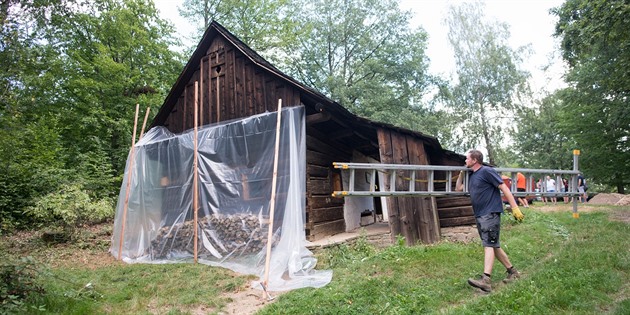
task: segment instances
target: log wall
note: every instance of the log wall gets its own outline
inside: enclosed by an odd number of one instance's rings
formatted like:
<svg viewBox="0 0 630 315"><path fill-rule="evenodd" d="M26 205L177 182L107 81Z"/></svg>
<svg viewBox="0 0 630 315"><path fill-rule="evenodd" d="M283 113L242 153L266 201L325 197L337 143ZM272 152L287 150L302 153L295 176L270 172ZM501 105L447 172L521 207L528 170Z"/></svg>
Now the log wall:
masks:
<svg viewBox="0 0 630 315"><path fill-rule="evenodd" d="M344 198L335 198L331 196L335 185L341 185L340 172L332 167L332 161L349 161L352 156L351 149L337 143L332 143L321 133L307 124L307 130L306 145L307 149L306 156L307 163L306 184L307 197L306 204L306 238L311 242L332 235L345 232L344 209Z"/></svg>
<svg viewBox="0 0 630 315"><path fill-rule="evenodd" d="M436 198L436 203L438 210L439 219L441 227L450 227L467 225L471 225L475 224L475 220L470 197L444 197ZM457 160L445 158L439 162L442 165L457 166L462 166L463 162L461 159ZM455 187L458 174L453 174L451 190L455 192Z"/></svg>

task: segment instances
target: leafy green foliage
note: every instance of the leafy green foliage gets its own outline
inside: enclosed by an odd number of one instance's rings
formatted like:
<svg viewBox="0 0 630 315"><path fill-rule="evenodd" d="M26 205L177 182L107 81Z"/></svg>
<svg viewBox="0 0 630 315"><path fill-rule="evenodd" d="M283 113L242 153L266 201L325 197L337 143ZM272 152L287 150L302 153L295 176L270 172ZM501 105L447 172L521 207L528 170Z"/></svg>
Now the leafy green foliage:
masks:
<svg viewBox="0 0 630 315"><path fill-rule="evenodd" d="M198 42L212 20L216 20L224 26L250 47L272 60L276 60L275 55L278 49L294 46L295 40L301 33L301 26L290 19L291 1L285 0L252 0L248 1L228 0L219 1L213 0L184 0L179 10L180 15L193 21L198 27L193 42Z"/></svg>
<svg viewBox="0 0 630 315"><path fill-rule="evenodd" d="M513 132L513 122L521 103L521 98L528 95L529 89L527 85L529 73L522 69L523 58L528 51L526 46L515 50L508 45L509 31L507 24L486 21L482 3L463 3L457 6L452 6L446 21L449 27L449 40L454 50L457 69L457 79L455 84L443 92L447 100L447 105L460 131L449 145L460 152L483 145L487 149L489 162L497 166L497 151L506 135Z"/></svg>
<svg viewBox="0 0 630 315"><path fill-rule="evenodd" d="M597 182L604 183L617 188L617 192L623 192L630 183L630 146L628 140L630 133L630 78L627 70L630 66L630 35L627 31L630 27L630 7L625 0L604 1L568 0L553 12L560 18L556 26L556 36L560 37L563 57L570 67L566 77L570 87L558 92L558 97L563 100L562 122L583 152L583 167L587 175Z"/></svg>
<svg viewBox="0 0 630 315"><path fill-rule="evenodd" d="M363 235L350 245L346 243L338 244L325 249L319 256L319 264L325 268L334 268L352 263L364 259L373 255L376 253L376 248L367 241L365 235Z"/></svg>
<svg viewBox="0 0 630 315"><path fill-rule="evenodd" d="M394 124L406 127L417 128L422 126L422 98L429 90L431 82L427 73L428 60L425 54L427 35L423 29L412 30L409 26L411 13L400 10L396 1L348 1L322 0L320 1L296 1L294 5L300 8L293 17L295 22L301 24L305 32L296 39L299 43L293 47L286 47L284 63L288 73L308 85L324 93L354 113L370 119ZM412 116L415 122L405 122Z"/></svg>
<svg viewBox="0 0 630 315"><path fill-rule="evenodd" d="M16 260L8 256L3 254L0 258L0 314L13 314L24 313L28 310L34 308L40 311L46 310L41 306L36 307L28 304L29 297L33 300L34 296L42 296L45 292L40 276L45 268L31 257L26 257Z"/></svg>
<svg viewBox="0 0 630 315"><path fill-rule="evenodd" d="M560 169L573 169L572 159L573 149L580 149L576 145L570 132L566 131L561 121L563 107L562 102L557 96L551 95L542 100L538 108L525 108L519 116L517 120L518 129L514 136L515 146L520 154L514 157L518 164L527 168Z"/></svg>
<svg viewBox="0 0 630 315"><path fill-rule="evenodd" d="M106 198L94 200L76 183L71 185L62 185L60 191L51 193L37 199L34 205L27 209L28 215L39 222L46 223L52 223L61 226L66 233L70 236L74 233L75 229L81 225L101 222L113 216L114 212L112 199Z"/></svg>
<svg viewBox="0 0 630 315"><path fill-rule="evenodd" d="M58 206L49 207L42 204L55 204L53 194L65 190L75 184L94 200L107 200L117 195L131 140L135 104L155 106L160 104L181 70L181 56L171 51L170 46L178 42L172 37L173 26L160 19L152 2L144 0L100 0L91 2L59 1L10 1L2 5L3 27L0 33L3 44L0 48L1 71L0 82L4 88L0 91L0 138L2 145L0 152L0 227L4 229L23 226L30 222L46 218L40 215L29 217L34 211L23 212L30 206L51 211Z"/></svg>

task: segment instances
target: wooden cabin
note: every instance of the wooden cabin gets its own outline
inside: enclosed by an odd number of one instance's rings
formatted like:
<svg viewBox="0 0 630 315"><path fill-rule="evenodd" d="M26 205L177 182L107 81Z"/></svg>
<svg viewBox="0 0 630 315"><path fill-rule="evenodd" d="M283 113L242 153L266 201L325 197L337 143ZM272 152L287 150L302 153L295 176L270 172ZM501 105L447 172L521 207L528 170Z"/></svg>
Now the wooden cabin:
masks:
<svg viewBox="0 0 630 315"><path fill-rule="evenodd" d="M278 99L282 99L283 106L304 106L306 115L306 224L305 228L306 238L312 241L357 228L363 212L385 213L384 220L389 222L392 238L402 233L409 245L419 242L432 243L440 239L440 227L474 223L469 198L445 198L441 200L430 198L336 198L331 196L332 191L341 190L345 179L340 170L333 168L332 162L369 162L399 164L463 165L465 157L442 148L436 138L405 129L355 116L335 101L300 83L280 71L247 46L217 22L213 20L150 126L164 126L176 134L193 127L194 83L199 83L200 125L210 124L277 110ZM386 185L388 180L381 180Z"/></svg>

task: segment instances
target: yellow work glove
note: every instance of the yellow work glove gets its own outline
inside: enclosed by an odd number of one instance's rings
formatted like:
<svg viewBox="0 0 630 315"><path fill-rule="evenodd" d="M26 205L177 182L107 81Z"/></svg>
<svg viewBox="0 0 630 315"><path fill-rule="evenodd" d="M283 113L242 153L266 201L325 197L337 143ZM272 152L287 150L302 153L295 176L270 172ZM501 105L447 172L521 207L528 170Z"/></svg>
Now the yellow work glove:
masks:
<svg viewBox="0 0 630 315"><path fill-rule="evenodd" d="M515 219L520 222L521 221L523 220L524 216L520 210L519 207L514 207L516 208L512 208L512 214Z"/></svg>

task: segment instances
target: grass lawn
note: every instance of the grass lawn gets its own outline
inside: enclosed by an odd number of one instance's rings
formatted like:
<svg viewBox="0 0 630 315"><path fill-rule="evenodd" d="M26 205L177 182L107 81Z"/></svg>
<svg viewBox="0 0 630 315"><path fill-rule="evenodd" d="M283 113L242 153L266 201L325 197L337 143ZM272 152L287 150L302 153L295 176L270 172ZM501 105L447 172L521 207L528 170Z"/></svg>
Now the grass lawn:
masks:
<svg viewBox="0 0 630 315"><path fill-rule="evenodd" d="M497 261L492 275L493 293L481 294L466 283L466 279L480 274L483 267L483 250L479 243L455 243L444 241L434 245L421 245L410 247L398 245L379 250L361 238L352 245L344 244L328 248L317 253L319 261L317 269L333 269L333 282L320 289L305 288L284 293L270 303L261 303L256 314L437 314L630 314L630 247L627 240L630 235L630 207L608 206L589 206L587 211L581 211L579 219L573 219L569 204L554 207L538 205L532 208L522 209L527 218L519 225L504 215L501 238L502 246L522 275L522 279L510 284L502 284L506 269ZM21 313L44 314L220 314L227 311L227 305L240 303L234 297L236 292L243 291L255 277L239 275L224 269L192 264L146 265L128 265L116 261L106 253L108 246L107 231L92 231L92 239L88 234L85 241L69 246L46 247L34 238L1 237L0 246L6 261L28 255L35 259L29 268L37 269L34 277L43 290L41 294L32 294L27 303L18 307Z"/></svg>

